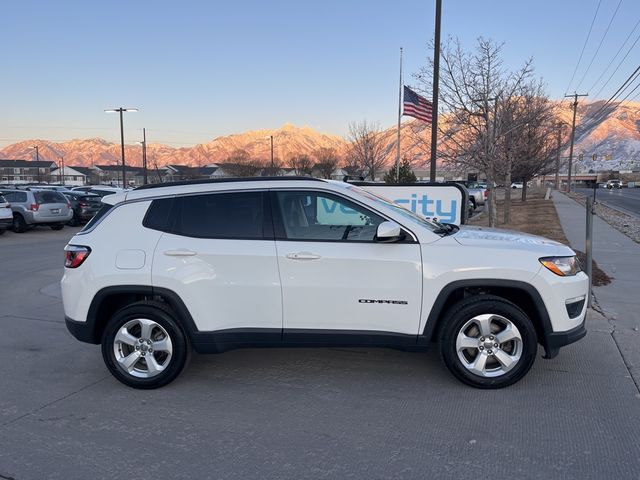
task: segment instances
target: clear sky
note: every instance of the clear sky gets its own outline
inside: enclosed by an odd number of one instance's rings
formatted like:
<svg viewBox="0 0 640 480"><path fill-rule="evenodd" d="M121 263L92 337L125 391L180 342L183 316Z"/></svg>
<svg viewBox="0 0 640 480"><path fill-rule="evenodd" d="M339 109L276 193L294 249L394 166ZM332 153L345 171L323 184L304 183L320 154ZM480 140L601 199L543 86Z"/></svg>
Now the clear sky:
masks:
<svg viewBox="0 0 640 480"><path fill-rule="evenodd" d="M179 147L208 141L217 136L253 129L276 128L287 122L345 136L350 121L365 119L390 127L396 122L399 47L404 47L406 80L426 62L428 40L433 36L434 0L381 1L377 0L167 1L162 0L48 1L15 0L2 2L0 98L0 147L21 140L38 138L58 141L99 136L111 141L120 140L116 114L104 114L103 109L120 106L140 108L140 112L125 115L127 144L139 139L143 125L147 129L149 142L159 142ZM507 65L515 68L533 55L538 76L543 77L553 98L564 96L599 0L443 0L443 37L458 36L469 49L480 35L505 43L504 54ZM640 19L640 0L623 0L597 56L580 89L588 91ZM586 69L620 0L603 0L571 92ZM637 66L640 55L640 41L599 97L608 97ZM640 35L639 26L627 45Z"/></svg>

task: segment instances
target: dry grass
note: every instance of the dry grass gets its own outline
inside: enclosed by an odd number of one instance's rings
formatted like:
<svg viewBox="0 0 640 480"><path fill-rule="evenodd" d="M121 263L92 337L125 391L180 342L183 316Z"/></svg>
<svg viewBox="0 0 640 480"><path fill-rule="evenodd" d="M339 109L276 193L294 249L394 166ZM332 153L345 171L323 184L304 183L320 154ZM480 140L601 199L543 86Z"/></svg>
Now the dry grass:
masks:
<svg viewBox="0 0 640 480"><path fill-rule="evenodd" d="M515 194L516 198L512 197L511 216L511 222L507 224L503 223L504 213L504 200L498 200L498 227L510 229L541 236L569 245L563 230L553 202L549 200L544 200L544 190L533 189L528 191L528 197L525 203L521 201L520 190ZM592 265L594 286L602 286L610 283L611 279L605 272L600 269L595 261ZM485 213L469 221L469 225L488 226L488 217ZM577 251L578 256L583 266L586 261L585 253Z"/></svg>

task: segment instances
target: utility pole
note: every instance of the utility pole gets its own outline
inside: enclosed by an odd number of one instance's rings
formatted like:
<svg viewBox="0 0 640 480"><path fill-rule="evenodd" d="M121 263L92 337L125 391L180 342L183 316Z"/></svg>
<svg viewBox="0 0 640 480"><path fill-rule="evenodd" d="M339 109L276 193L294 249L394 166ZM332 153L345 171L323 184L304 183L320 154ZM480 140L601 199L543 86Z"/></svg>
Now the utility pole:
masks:
<svg viewBox="0 0 640 480"><path fill-rule="evenodd" d="M560 189L559 171L560 167L560 161L562 138L562 132L565 125L563 122L558 122L557 143L556 161L555 172L555 189L559 191Z"/></svg>
<svg viewBox="0 0 640 480"><path fill-rule="evenodd" d="M274 136L272 135L270 135L270 141L271 161L271 174L274 175L275 175L274 153Z"/></svg>
<svg viewBox="0 0 640 480"><path fill-rule="evenodd" d="M142 144L143 150L142 150L143 172L143 183L145 186L148 182L147 173L147 163L146 146L147 148L146 139L146 130L147 129L143 128L143 140Z"/></svg>
<svg viewBox="0 0 640 480"><path fill-rule="evenodd" d="M134 108L125 108L121 107L116 109L109 109L104 112L111 113L119 113L120 123L121 149L122 173L122 189L126 188L126 175L125 152L124 138L123 121L123 112L137 112L138 110Z"/></svg>
<svg viewBox="0 0 640 480"><path fill-rule="evenodd" d="M573 112L572 127L570 141L570 149L568 170L567 185L567 192L571 191L572 164L573 160L573 154L575 134L576 115L578 102L578 97L585 97L589 94L579 94L575 93L572 95L565 95L565 97L573 97L574 101L572 104L573 108Z"/></svg>
<svg viewBox="0 0 640 480"><path fill-rule="evenodd" d="M65 173L64 156L62 155L60 156L62 169L61 170L61 183L64 187L65 183Z"/></svg>
<svg viewBox="0 0 640 480"><path fill-rule="evenodd" d="M37 145L32 147L33 148L36 150L36 161L37 179L38 183L42 182L41 181L39 163L39 148Z"/></svg>
<svg viewBox="0 0 640 480"><path fill-rule="evenodd" d="M437 144L438 116L439 79L440 44L441 24L441 20L442 0L436 0L436 6L435 28L434 37L434 60L433 81L432 104L432 118L430 172L430 182L436 182L436 166Z"/></svg>

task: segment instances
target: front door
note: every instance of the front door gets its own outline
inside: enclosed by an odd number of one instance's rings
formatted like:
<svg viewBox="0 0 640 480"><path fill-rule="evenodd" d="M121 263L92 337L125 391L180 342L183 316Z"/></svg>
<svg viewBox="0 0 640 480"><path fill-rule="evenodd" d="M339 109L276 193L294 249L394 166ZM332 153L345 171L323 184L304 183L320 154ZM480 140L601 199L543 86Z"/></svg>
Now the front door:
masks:
<svg viewBox="0 0 640 480"><path fill-rule="evenodd" d="M375 240L377 226L386 219L370 210L343 197L329 192L306 190L272 191L276 245L282 287L284 338L296 334L318 330L336 333L369 332L374 334L382 332L418 335L422 295L422 264L419 244L410 240L394 243L380 243Z"/></svg>

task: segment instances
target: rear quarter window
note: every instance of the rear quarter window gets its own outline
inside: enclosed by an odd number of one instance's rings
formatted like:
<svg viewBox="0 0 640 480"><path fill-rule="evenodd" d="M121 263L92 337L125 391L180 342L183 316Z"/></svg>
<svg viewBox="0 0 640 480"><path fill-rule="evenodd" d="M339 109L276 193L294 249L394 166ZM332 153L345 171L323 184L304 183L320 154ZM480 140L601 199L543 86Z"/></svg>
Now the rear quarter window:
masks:
<svg viewBox="0 0 640 480"><path fill-rule="evenodd" d="M157 199L152 201L143 221L143 227L161 231L168 231L168 220L173 204L173 198L166 198L164 199Z"/></svg>
<svg viewBox="0 0 640 480"><path fill-rule="evenodd" d="M80 232L85 232L91 229L105 216L114 208L114 205L104 204L96 213L92 218L84 227Z"/></svg>

